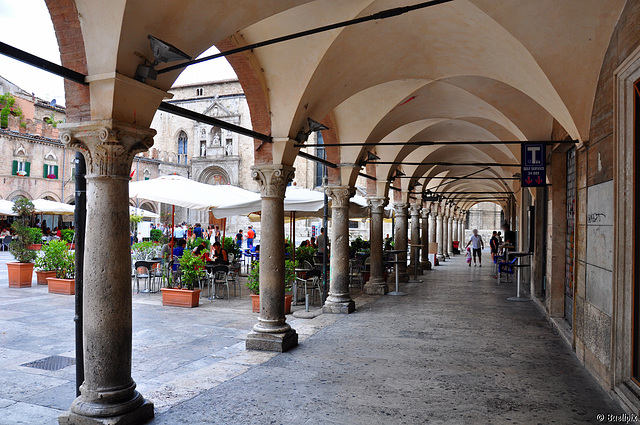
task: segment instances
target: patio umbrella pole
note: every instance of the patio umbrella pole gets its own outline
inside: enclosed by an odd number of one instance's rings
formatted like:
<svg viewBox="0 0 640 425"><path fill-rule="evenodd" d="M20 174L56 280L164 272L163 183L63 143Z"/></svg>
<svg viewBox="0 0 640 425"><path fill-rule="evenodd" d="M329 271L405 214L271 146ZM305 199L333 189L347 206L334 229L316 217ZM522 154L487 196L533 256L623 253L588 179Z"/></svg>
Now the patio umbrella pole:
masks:
<svg viewBox="0 0 640 425"><path fill-rule="evenodd" d="M292 259L295 263L295 248L296 244L295 235L295 211L291 211L291 227L292 253Z"/></svg>
<svg viewBox="0 0 640 425"><path fill-rule="evenodd" d="M80 396L80 386L84 380L83 332L83 276L84 254L85 229L86 217L86 181L85 177L86 167L84 156L80 152L76 152L75 206L74 217L76 230L75 233L75 266L76 270L75 285L75 317L74 315L75 329L76 377L76 396Z"/></svg>
<svg viewBox="0 0 640 425"><path fill-rule="evenodd" d="M328 274L327 254L327 250L328 220L328 196L326 192L326 188L328 185L328 179L326 169L324 166L324 172L323 185L325 189L324 194L323 219L323 226L325 230L325 236L323 239L323 295L322 304L324 304L328 296L327 274Z"/></svg>

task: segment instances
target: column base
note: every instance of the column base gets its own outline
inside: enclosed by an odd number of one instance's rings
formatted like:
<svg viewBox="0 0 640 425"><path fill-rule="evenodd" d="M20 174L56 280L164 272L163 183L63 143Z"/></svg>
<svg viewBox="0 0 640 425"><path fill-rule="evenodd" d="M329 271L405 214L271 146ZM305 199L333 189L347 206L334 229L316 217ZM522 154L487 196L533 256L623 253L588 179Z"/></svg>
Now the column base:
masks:
<svg viewBox="0 0 640 425"><path fill-rule="evenodd" d="M387 285L383 279L378 279L374 280L370 280L365 284L363 289L365 294L370 295L386 295L388 291Z"/></svg>
<svg viewBox="0 0 640 425"><path fill-rule="evenodd" d="M323 313L336 314L349 314L355 311L355 302L352 300L342 302L336 302L326 301L322 309Z"/></svg>
<svg viewBox="0 0 640 425"><path fill-rule="evenodd" d="M422 261L421 264L422 269L426 271L432 269L432 265L430 261L426 260L428 261Z"/></svg>
<svg viewBox="0 0 640 425"><path fill-rule="evenodd" d="M407 267L407 273L411 276L412 278L415 272L415 265L413 264L409 264ZM423 274L423 272L422 268L420 264L418 264L417 271L417 275L419 276Z"/></svg>
<svg viewBox="0 0 640 425"><path fill-rule="evenodd" d="M437 254L437 259L442 262L443 261L445 261L445 256L442 254Z"/></svg>
<svg viewBox="0 0 640 425"><path fill-rule="evenodd" d="M110 417L91 417L82 415L75 413L70 410L64 413L59 417L58 422L61 425L132 425L143 424L154 418L154 404L145 399L144 403L135 409L122 415Z"/></svg>
<svg viewBox="0 0 640 425"><path fill-rule="evenodd" d="M454 253L453 252L450 252L449 251L448 256L452 258L454 255Z"/></svg>
<svg viewBox="0 0 640 425"><path fill-rule="evenodd" d="M282 333L267 333L252 331L247 335L246 344L246 350L279 352L286 352L298 345L298 335L294 329L290 329L289 331Z"/></svg>

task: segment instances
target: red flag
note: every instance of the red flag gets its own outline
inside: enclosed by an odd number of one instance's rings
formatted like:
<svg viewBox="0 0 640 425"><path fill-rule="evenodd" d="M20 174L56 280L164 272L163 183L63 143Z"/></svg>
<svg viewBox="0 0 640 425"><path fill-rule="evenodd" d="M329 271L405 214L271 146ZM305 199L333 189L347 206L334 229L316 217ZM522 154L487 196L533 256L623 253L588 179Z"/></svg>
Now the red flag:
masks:
<svg viewBox="0 0 640 425"><path fill-rule="evenodd" d="M133 177L135 173L135 168L130 174L130 178L134 178Z"/></svg>

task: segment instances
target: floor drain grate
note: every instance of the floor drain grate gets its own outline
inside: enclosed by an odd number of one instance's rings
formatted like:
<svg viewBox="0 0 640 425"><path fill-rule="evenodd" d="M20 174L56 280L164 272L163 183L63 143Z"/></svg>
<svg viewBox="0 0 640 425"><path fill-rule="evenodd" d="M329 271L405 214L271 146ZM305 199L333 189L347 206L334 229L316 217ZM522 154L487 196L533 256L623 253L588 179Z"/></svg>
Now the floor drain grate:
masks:
<svg viewBox="0 0 640 425"><path fill-rule="evenodd" d="M23 364L20 366L36 368L50 371L54 371L59 370L76 363L74 358L62 356L51 356L46 358Z"/></svg>

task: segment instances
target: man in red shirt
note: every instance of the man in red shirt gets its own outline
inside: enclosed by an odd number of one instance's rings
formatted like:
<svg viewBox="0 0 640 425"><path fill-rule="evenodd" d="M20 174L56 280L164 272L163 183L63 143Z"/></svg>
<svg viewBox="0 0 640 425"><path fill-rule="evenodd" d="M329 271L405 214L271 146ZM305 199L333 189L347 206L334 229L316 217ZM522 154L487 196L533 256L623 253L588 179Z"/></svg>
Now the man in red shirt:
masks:
<svg viewBox="0 0 640 425"><path fill-rule="evenodd" d="M254 246L253 245L254 239L256 235L254 230L253 230L252 226L248 226L248 230L246 234L247 240L247 248L250 249Z"/></svg>

